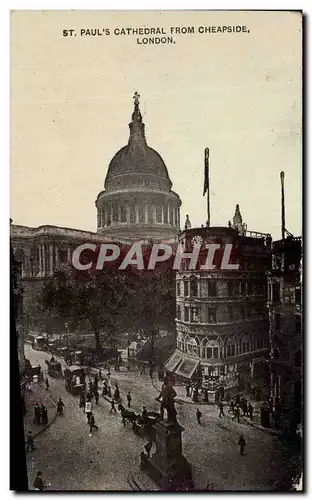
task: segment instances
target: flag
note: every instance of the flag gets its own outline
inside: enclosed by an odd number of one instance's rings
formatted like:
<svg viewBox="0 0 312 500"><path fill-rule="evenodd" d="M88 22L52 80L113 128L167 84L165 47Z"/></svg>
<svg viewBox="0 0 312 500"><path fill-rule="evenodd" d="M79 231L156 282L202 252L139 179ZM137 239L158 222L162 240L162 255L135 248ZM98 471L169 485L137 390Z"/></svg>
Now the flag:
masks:
<svg viewBox="0 0 312 500"><path fill-rule="evenodd" d="M204 185L203 196L205 195L209 187L209 148L206 148L205 151L205 161L204 180Z"/></svg>

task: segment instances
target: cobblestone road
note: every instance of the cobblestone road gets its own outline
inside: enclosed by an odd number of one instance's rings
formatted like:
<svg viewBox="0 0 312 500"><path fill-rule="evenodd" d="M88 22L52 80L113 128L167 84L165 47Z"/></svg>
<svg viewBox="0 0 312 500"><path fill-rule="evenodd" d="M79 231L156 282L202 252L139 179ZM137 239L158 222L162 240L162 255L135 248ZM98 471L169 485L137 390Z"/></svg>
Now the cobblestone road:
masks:
<svg viewBox="0 0 312 500"><path fill-rule="evenodd" d="M50 379L53 398L61 396L66 404L65 415L57 420L38 438L36 451L28 455L28 466L30 486L37 470L41 470L45 478L54 490L130 490L127 480L128 471L135 471L139 464L139 455L145 443L144 439L134 434L130 427L124 428L121 423L120 414L109 414L110 404L100 397L100 405L94 409L95 419L100 429L89 438L85 415L78 407L78 399L70 395L65 389L63 380ZM276 483L286 480L290 473L286 459L285 451L278 438L243 423L232 422L231 415L219 419L216 406L202 406L202 425L198 425L195 414L197 406L181 403L177 404L178 420L185 429L183 436L183 450L186 457L193 465L193 475L197 488L204 488L208 482L212 482L216 490L247 490L274 491ZM117 381L123 398L130 389L133 399L132 404L134 411L139 412L144 404L150 410L159 410L159 405L155 400L157 393L148 375L139 376L137 372L112 372L112 382ZM26 355L33 363L38 361L45 370L46 353L34 351L28 345ZM246 442L246 456L240 456L237 443L239 437L243 432Z"/></svg>

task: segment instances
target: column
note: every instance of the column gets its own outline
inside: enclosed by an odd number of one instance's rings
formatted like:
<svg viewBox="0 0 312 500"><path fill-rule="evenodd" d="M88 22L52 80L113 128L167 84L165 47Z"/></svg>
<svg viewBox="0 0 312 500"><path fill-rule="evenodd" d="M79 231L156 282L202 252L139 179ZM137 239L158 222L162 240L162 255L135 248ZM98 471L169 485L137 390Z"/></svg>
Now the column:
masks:
<svg viewBox="0 0 312 500"><path fill-rule="evenodd" d="M122 223L121 222L121 207L118 203L118 224Z"/></svg>
<svg viewBox="0 0 312 500"><path fill-rule="evenodd" d="M67 248L67 260L68 264L70 264L71 258L71 250L69 246Z"/></svg>
<svg viewBox="0 0 312 500"><path fill-rule="evenodd" d="M42 244L41 246L42 250L42 254L43 270L43 274L45 277L46 271L46 257L45 248L45 244Z"/></svg>
<svg viewBox="0 0 312 500"><path fill-rule="evenodd" d="M180 230L180 211L178 207L177 209L177 216L178 224L177 225Z"/></svg>
<svg viewBox="0 0 312 500"><path fill-rule="evenodd" d="M56 268L58 271L60 266L59 263L59 250L58 246L55 246L55 260Z"/></svg>
<svg viewBox="0 0 312 500"><path fill-rule="evenodd" d="M43 275L43 271L42 256L42 245L39 244L39 274L42 275Z"/></svg>
<svg viewBox="0 0 312 500"><path fill-rule="evenodd" d="M49 244L49 274L52 275L53 275L54 268L53 263L53 245L51 244Z"/></svg>
<svg viewBox="0 0 312 500"><path fill-rule="evenodd" d="M155 224L157 222L156 219L156 206L154 203L152 206L152 215L153 223Z"/></svg>
<svg viewBox="0 0 312 500"><path fill-rule="evenodd" d="M126 216L127 224L130 224L130 206L128 203L126 206Z"/></svg>
<svg viewBox="0 0 312 500"><path fill-rule="evenodd" d="M135 215L136 223L140 222L139 221L139 207L137 202L135 205Z"/></svg>
<svg viewBox="0 0 312 500"><path fill-rule="evenodd" d="M163 225L164 222L164 205L161 205L161 221Z"/></svg>
<svg viewBox="0 0 312 500"><path fill-rule="evenodd" d="M145 222L147 225L148 221L148 206L146 202L144 206L145 210Z"/></svg>
<svg viewBox="0 0 312 500"><path fill-rule="evenodd" d="M168 224L170 224L170 213L171 207L169 203L167 209L168 213L167 211L168 217Z"/></svg>

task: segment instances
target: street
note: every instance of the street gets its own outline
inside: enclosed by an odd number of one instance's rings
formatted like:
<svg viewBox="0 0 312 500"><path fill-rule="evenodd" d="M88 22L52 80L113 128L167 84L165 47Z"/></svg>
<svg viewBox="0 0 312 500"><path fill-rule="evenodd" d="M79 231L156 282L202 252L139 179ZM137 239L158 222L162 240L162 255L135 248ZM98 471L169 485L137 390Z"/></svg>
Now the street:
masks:
<svg viewBox="0 0 312 500"><path fill-rule="evenodd" d="M54 400L61 396L65 405L64 415L60 417L45 431L36 440L37 449L27 455L29 481L30 489L37 470L42 470L43 478L52 485L48 489L59 490L130 490L127 480L128 473L139 469L140 454L146 441L132 431L131 426L123 427L119 413L110 413L110 404L100 396L99 406L94 406L95 423L100 427L89 438L89 428L83 411L79 406L79 399L73 396L65 390L64 379L53 379L49 377L52 395ZM219 410L213 405L200 406L203 416L201 425L197 424L196 415L197 405L185 403L176 404L178 421L186 429L182 436L184 456L193 464L193 478L197 489L203 489L209 481L216 491L242 490L273 491L277 482L289 480L291 470L286 458L284 449L278 438L248 425L232 421L232 415L225 410L226 417L218 418ZM154 400L158 395L148 375L141 375L137 372L113 372L111 377L113 389L116 380L126 407L126 394L130 390L132 397L132 407L136 413L141 412L143 404L149 410L159 411L159 404ZM27 358L34 364L39 363L46 374L45 360L51 356L43 351L34 351L28 344L25 349ZM245 457L239 455L238 438L242 433L246 441ZM157 380L156 387L160 385Z"/></svg>

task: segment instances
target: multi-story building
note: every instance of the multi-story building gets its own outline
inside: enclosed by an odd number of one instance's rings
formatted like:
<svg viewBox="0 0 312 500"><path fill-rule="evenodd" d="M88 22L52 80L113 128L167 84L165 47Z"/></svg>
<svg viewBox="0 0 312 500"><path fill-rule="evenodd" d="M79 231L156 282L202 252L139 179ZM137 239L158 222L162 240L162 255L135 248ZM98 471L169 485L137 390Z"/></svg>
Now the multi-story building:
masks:
<svg viewBox="0 0 312 500"><path fill-rule="evenodd" d="M267 372L269 349L266 278L266 272L271 266L271 235L247 231L237 205L233 223L227 227L213 227L189 228L182 232L179 237L180 243L184 245L185 251L190 253L194 244L201 245L199 264L195 270L188 270L188 260L182 263L176 277L176 308L177 346L175 352L166 364L166 370L187 380L200 376L204 385L213 392L219 387L226 389L247 388L259 375L259 384ZM205 270L199 268L204 263L207 255L205 248L207 244L221 245L214 259L215 269ZM221 269L220 260L226 244L232 244L231 261L240 265L237 270Z"/></svg>
<svg viewBox="0 0 312 500"><path fill-rule="evenodd" d="M12 245L10 249L11 271L12 288L13 296L13 306L15 326L16 333L17 339L17 345L19 365L20 372L21 376L24 375L25 369L25 354L24 347L23 314L23 298L24 292L22 283L21 278L21 264L16 258L14 254Z"/></svg>
<svg viewBox="0 0 312 500"><path fill-rule="evenodd" d="M301 237L288 237L273 243L272 258L273 256L272 269L268 274L268 305L270 325L270 359L271 381L271 395L274 401L280 400L284 425L289 426L294 423L300 423L302 410L303 378L302 353L302 279L301 275L302 241Z"/></svg>

